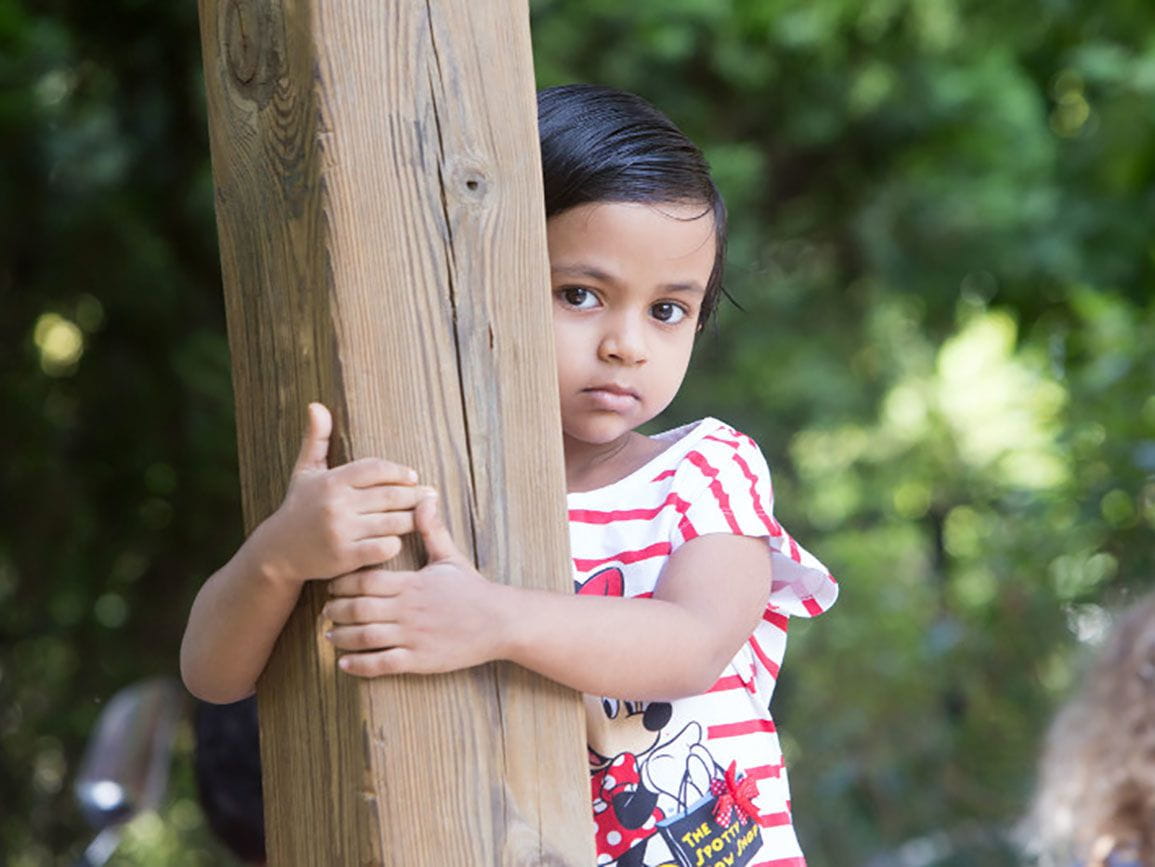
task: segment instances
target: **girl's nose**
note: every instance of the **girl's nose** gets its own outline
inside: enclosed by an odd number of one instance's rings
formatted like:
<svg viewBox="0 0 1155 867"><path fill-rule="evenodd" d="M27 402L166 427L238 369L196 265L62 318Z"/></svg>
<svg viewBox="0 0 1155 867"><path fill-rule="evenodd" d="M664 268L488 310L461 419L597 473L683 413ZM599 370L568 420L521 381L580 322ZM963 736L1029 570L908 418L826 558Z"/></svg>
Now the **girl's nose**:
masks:
<svg viewBox="0 0 1155 867"><path fill-rule="evenodd" d="M631 366L644 363L648 357L643 333L638 324L628 321L617 321L604 333L599 346L599 358L604 361Z"/></svg>

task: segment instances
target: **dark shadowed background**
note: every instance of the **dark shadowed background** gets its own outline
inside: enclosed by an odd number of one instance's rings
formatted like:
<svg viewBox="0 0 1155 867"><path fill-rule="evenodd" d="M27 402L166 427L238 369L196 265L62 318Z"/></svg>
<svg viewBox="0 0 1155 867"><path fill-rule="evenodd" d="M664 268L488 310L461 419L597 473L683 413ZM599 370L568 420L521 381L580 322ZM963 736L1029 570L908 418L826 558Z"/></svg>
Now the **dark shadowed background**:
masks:
<svg viewBox="0 0 1155 867"><path fill-rule="evenodd" d="M638 91L664 109L706 150L733 213L729 289L744 309L724 308L717 332L702 337L695 369L664 423L717 414L758 438L775 468L780 518L842 579L843 597L832 613L797 625L775 706L791 765L796 820L812 867L1015 863L1004 834L1024 809L1041 731L1116 607L1155 579L1155 9L1147 0L996 2L992 0L536 0L531 3L539 83L592 80ZM198 585L241 541L238 484L195 4L139 0L0 0L0 861L19 867L66 861L87 839L70 790L88 728L116 688L148 675L174 672L186 610ZM195 803L185 732L164 810L133 823L119 864L222 864Z"/></svg>

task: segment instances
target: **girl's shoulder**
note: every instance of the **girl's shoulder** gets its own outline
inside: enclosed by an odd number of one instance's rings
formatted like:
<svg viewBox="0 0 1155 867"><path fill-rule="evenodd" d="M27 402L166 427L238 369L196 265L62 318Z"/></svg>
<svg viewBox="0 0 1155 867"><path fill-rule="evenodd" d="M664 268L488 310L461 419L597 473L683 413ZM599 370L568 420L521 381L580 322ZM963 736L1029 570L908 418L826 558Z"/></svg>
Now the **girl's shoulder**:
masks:
<svg viewBox="0 0 1155 867"><path fill-rule="evenodd" d="M666 453L669 469L673 472L677 488L683 485L700 486L738 486L746 490L750 483L759 483L769 479L769 469L760 448L752 438L719 419L708 417L671 433L687 430Z"/></svg>
<svg viewBox="0 0 1155 867"><path fill-rule="evenodd" d="M658 457L664 457L670 465L696 461L702 455L719 458L730 458L733 454L755 456L762 462L761 449L752 438L725 422L713 417L707 417L698 421L652 436L656 442L667 442L670 446Z"/></svg>
<svg viewBox="0 0 1155 867"><path fill-rule="evenodd" d="M709 533L724 533L765 538L771 547L773 575L769 610L783 615L813 617L825 612L838 598L838 585L825 565L795 540L778 521L774 513L774 488L767 463L759 447L750 437L721 421L711 418L697 424L693 431L695 439L687 443L672 474L671 496L681 517L678 532L684 541Z"/></svg>

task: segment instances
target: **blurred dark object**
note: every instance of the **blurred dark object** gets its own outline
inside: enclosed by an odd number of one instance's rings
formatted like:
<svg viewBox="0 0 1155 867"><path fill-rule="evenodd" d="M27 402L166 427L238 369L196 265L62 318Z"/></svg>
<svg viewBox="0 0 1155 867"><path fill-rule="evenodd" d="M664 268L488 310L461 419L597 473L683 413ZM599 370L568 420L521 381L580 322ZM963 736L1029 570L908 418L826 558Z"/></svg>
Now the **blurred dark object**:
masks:
<svg viewBox="0 0 1155 867"><path fill-rule="evenodd" d="M198 704L195 715L195 771L202 810L211 828L236 856L247 863L265 863L265 843L258 722L255 696L229 705Z"/></svg>
<svg viewBox="0 0 1155 867"><path fill-rule="evenodd" d="M78 862L83 867L98 867L106 862L117 847L124 824L139 814L158 806L166 790L174 736L184 710L185 692L172 678L156 678L134 684L118 691L101 712L87 747L75 784L75 794L82 813L98 834Z"/></svg>

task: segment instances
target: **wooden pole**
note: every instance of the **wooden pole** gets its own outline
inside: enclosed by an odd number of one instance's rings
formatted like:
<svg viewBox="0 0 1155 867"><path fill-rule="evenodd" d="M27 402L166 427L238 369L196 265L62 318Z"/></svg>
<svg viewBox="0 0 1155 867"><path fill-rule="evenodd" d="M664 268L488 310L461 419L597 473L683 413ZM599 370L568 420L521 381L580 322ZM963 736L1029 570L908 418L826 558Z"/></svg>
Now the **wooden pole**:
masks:
<svg viewBox="0 0 1155 867"><path fill-rule="evenodd" d="M443 510L458 542L493 579L565 591L571 587L539 162L526 0L199 0L217 211L235 389L244 510L250 530L282 499L309 399L320 398L335 411L332 462L379 454L408 464L443 492ZM582 714L578 695L509 664L490 665L448 675L356 681L336 671L334 654L320 632L324 585L309 583L258 686L269 848L271 864L588 865L594 861ZM404 569L419 563L415 547L396 561Z"/></svg>

